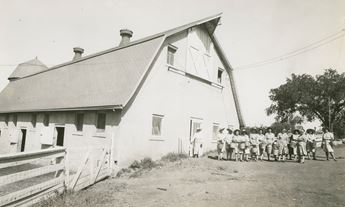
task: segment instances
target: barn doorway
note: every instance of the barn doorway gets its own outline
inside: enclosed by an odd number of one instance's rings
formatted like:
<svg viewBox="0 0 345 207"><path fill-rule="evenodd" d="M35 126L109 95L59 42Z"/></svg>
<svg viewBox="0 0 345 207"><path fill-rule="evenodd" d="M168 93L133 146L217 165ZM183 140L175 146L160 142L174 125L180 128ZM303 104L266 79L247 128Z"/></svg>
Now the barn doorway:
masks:
<svg viewBox="0 0 345 207"><path fill-rule="evenodd" d="M56 146L64 146L64 136L65 128L63 127L56 127L57 135Z"/></svg>
<svg viewBox="0 0 345 207"><path fill-rule="evenodd" d="M24 152L25 148L26 138L27 130L25 129L21 129L22 137L21 136L20 148L20 152Z"/></svg>

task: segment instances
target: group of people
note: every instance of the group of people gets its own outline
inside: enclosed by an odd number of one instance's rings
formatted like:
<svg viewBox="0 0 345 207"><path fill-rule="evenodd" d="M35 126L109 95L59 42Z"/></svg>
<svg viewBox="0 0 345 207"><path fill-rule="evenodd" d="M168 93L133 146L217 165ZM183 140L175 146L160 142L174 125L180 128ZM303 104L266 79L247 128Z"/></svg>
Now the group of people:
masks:
<svg viewBox="0 0 345 207"><path fill-rule="evenodd" d="M254 129L249 133L245 130L241 130L237 129L233 131L229 129L223 128L219 130L217 141L218 160L232 160L235 154L235 161L249 161L250 159L255 161L264 159L265 155L268 161L285 161L288 159L293 159L303 164L306 158L316 160L316 154L317 142L321 141L322 142L321 146L325 152L327 161L329 158L329 154L335 162L336 160L333 148L332 142L334 139L334 135L328 129L324 129L324 133L322 135L322 140L318 140L313 129L309 129L305 131L296 129L292 133L284 128L277 136L273 133L272 128L268 128L265 134L263 129Z"/></svg>

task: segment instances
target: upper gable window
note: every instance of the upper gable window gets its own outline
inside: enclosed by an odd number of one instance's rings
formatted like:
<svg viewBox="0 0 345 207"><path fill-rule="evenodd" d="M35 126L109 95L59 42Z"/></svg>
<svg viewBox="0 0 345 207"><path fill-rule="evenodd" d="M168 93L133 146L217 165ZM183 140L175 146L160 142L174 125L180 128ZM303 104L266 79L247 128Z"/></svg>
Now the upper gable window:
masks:
<svg viewBox="0 0 345 207"><path fill-rule="evenodd" d="M223 69L219 68L218 67L217 77L217 81L218 83L222 83L223 73Z"/></svg>
<svg viewBox="0 0 345 207"><path fill-rule="evenodd" d="M167 49L167 64L172 65L174 65L175 59L175 54L177 50L177 47L173 46L174 45L169 45Z"/></svg>

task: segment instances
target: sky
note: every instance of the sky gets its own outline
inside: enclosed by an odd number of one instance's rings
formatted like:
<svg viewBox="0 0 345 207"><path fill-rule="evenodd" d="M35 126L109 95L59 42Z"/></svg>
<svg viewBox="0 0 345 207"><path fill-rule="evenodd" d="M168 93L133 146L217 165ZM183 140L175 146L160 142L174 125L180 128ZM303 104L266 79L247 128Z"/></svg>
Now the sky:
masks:
<svg viewBox="0 0 345 207"><path fill-rule="evenodd" d="M51 66L71 60L73 56L72 48L78 46L85 49L85 55L90 54L117 46L120 40L119 29L128 28L134 31L133 39L137 39L147 36L209 16L222 12L221 25L217 26L216 35L234 69L234 74L244 119L247 125L251 126L270 125L274 120L273 116L266 116L265 110L271 103L269 96L270 89L275 88L284 83L289 76L293 73L299 74L306 73L314 75L323 73L324 69L331 68L336 69L340 72L345 72L345 36L339 38L321 46L294 56L257 67L247 68L243 66L273 58L306 46L338 32L345 34L345 0L214 0L210 1L192 0L96 0L0 0L0 91L8 84L7 78L18 64L37 57L46 65Z"/></svg>

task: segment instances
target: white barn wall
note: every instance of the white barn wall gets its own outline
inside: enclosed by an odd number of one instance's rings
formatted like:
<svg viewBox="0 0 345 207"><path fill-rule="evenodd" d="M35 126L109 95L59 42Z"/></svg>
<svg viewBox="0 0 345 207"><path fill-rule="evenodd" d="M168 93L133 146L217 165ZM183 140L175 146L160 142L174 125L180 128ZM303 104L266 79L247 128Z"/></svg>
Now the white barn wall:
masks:
<svg viewBox="0 0 345 207"><path fill-rule="evenodd" d="M51 112L50 115L49 126L53 131L56 126L62 126L65 128L64 139L64 147L67 147L70 158L71 168L75 170L87 152L87 148L111 148L111 140L112 134L116 134L116 130L120 119L120 113L111 111L105 111L106 115L106 127L104 132L98 133L96 127L96 111L84 111L84 124L82 132L78 132L74 123L76 112ZM44 128L46 128L43 124L44 113L38 113L36 126L34 129L31 122L31 114L27 113L17 113L17 127L14 126L11 114L7 127L5 124L4 119L4 115L0 115L0 130L2 131L0 139L0 153L15 153L17 150L17 145L15 144L10 145L9 134L10 129L26 129L27 131L25 149L24 151L29 151L40 150L42 147L40 135ZM92 156L102 156L100 151L92 152Z"/></svg>
<svg viewBox="0 0 345 207"><path fill-rule="evenodd" d="M182 71L188 71L187 64L190 58L187 56L187 33L181 33L168 39L147 78L132 104L122 118L120 127L118 147L119 151L118 158L120 165L126 165L135 159L142 158L148 156L156 159L169 152L177 152L178 148L178 139L183 140L183 150L188 154L190 126L190 121L191 117L202 118L202 125L205 142L205 150L214 149L216 143L212 139L212 131L213 123L218 123L222 125L233 125L238 128L237 117L228 77L226 74L223 80L224 88L222 89L175 72L169 71L166 63L167 49L167 44L172 44L178 48L175 59L176 64L176 68ZM152 118L152 114L164 115L162 126L162 136L156 137L151 135ZM214 58L212 63L214 64L213 69L224 68L218 58ZM211 53L214 57L216 52L212 49Z"/></svg>

